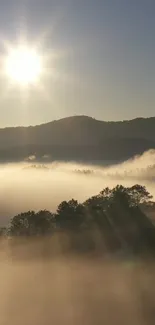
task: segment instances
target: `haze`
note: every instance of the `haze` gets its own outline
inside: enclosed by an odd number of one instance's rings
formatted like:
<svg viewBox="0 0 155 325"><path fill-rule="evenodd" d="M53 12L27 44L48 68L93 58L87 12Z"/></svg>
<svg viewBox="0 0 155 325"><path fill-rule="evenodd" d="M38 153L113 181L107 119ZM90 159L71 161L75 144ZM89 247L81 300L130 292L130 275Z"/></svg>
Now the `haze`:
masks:
<svg viewBox="0 0 155 325"><path fill-rule="evenodd" d="M154 113L155 91L155 0L26 0L22 1L8 0L0 0L0 261L1 265L0 272L0 325L128 325L153 325L155 317L155 283L154 279L155 233L155 121Z"/></svg>
<svg viewBox="0 0 155 325"><path fill-rule="evenodd" d="M39 51L43 52L44 56L51 54L47 67L48 75L43 81L42 86L37 90L32 87L29 93L24 94L20 92L18 87L8 92L8 84L1 75L0 82L0 108L1 116L0 127L19 125L33 125L76 114L82 114L95 117L104 120L116 120L129 119L139 116L150 116L154 115L155 87L155 82L154 78L155 72L154 58L155 54L155 40L154 36L155 22L154 18L155 8L155 2L150 0L144 1L135 0L125 1L108 0L86 1L76 0L44 0L22 1L7 0L1 1L0 20L1 39L0 53L5 55L3 40L9 41L13 48L21 37L25 34L29 45L39 44Z"/></svg>
<svg viewBox="0 0 155 325"><path fill-rule="evenodd" d="M136 184L136 183L145 185L155 198L154 176L155 164L155 151L151 150L138 157L132 159L121 164L114 165L109 167L77 164L75 163L62 163L56 162L52 164L43 165L43 166L33 161L30 163L8 164L1 165L0 170L0 207L1 223L5 223L10 217L18 213L33 210L37 211L41 209L46 209L54 212L57 206L61 201L73 198L77 199L81 202L86 200L90 196L97 194L106 186L112 187L118 184L129 186ZM88 171L87 175L84 171Z"/></svg>

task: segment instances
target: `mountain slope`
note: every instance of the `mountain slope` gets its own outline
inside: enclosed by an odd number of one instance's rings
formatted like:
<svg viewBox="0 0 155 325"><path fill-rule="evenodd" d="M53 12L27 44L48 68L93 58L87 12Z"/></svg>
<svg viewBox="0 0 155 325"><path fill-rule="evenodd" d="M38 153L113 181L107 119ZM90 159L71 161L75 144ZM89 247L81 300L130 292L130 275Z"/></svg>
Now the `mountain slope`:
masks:
<svg viewBox="0 0 155 325"><path fill-rule="evenodd" d="M109 122L99 121L87 116L74 116L36 126L10 128L0 129L0 159L5 161L9 160L22 160L29 155L35 154L39 158L46 154L51 155L51 159L72 160L103 160L112 159L119 160L126 159L136 154L140 154L146 150L155 148L155 117L145 119L143 118L138 118L130 121L116 122Z"/></svg>

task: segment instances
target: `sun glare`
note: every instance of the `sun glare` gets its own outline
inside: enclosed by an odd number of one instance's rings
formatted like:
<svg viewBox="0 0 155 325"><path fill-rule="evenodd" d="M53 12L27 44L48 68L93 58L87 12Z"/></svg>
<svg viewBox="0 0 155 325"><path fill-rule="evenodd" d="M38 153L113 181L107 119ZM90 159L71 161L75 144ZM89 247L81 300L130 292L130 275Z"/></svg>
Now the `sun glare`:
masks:
<svg viewBox="0 0 155 325"><path fill-rule="evenodd" d="M16 49L12 49L8 54L6 60L5 68L7 76L14 82L15 82L21 85L21 86L26 85L33 84L37 82L41 73L42 68L41 59L41 58L35 51L25 47L21 47Z"/></svg>

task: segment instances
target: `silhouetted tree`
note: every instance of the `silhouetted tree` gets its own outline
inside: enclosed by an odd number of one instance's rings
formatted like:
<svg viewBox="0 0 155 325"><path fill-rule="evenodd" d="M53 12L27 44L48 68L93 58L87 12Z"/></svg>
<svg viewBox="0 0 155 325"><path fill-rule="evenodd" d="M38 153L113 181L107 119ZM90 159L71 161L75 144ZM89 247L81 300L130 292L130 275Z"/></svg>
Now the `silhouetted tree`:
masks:
<svg viewBox="0 0 155 325"><path fill-rule="evenodd" d="M131 187L127 188L126 187L126 191L130 197L130 204L135 206L139 206L140 204L149 203L150 201L153 197L148 191L147 191L145 186L142 186L137 184Z"/></svg>
<svg viewBox="0 0 155 325"><path fill-rule="evenodd" d="M144 248L144 244L145 242L145 247L149 245L150 242L153 244L153 235L155 238L155 230L150 220L142 213L140 209L140 205L144 202L148 202L152 197L147 191L145 187L138 185L128 188L119 185L112 189L106 188L102 190L99 194L88 199L84 204L87 208L89 212L90 218L95 222L100 223L100 228L104 233L104 238L107 238L108 246L117 248L121 246L125 249L131 252L139 251L139 250ZM152 241L146 241L146 231L147 233L147 238L151 235Z"/></svg>
<svg viewBox="0 0 155 325"><path fill-rule="evenodd" d="M152 197L144 187L137 184L131 187L125 187L121 185L118 185L112 189L106 188L102 190L99 194L88 199L82 204L75 200L64 201L60 203L55 214L52 213L46 210L42 210L38 212L30 211L15 216L11 219L8 231L9 236L21 236L25 237L32 236L43 236L51 234L58 229L60 232L60 236L64 236L61 234L65 232L70 240L70 248L78 250L93 250L102 246L109 252L117 251L121 250L127 253L137 254L147 252L155 254L155 228L151 221L141 209L141 205L145 203L149 203Z"/></svg>
<svg viewBox="0 0 155 325"><path fill-rule="evenodd" d="M22 213L12 218L10 223L9 232L10 235L22 236L26 236L43 235L48 234L51 230L53 222L53 215L48 211L44 210L36 213L33 211L29 211L25 213Z"/></svg>
<svg viewBox="0 0 155 325"><path fill-rule="evenodd" d="M69 230L78 230L84 221L84 215L85 217L84 209L83 205L78 203L78 201L73 199L69 201L64 201L58 206L56 215L56 219L57 225L61 228Z"/></svg>

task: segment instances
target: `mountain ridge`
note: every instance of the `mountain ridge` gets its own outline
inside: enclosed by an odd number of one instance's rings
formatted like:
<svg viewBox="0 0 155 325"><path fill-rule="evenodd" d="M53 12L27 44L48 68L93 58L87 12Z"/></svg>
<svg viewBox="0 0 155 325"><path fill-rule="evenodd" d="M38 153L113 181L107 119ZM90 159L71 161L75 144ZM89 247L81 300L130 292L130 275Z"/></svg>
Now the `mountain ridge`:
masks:
<svg viewBox="0 0 155 325"><path fill-rule="evenodd" d="M73 116L34 126L22 127L6 128L0 129L0 160L5 159L10 161L12 156L13 162L18 156L18 160L22 160L28 155L36 155L40 160L42 156L47 155L51 156L53 160L57 159L64 160L62 159L76 160L83 159L91 161L100 159L102 160L109 159L126 159L131 157L136 154L140 154L149 149L155 149L155 117L145 118L138 118L127 121L109 122L97 120L91 117L81 115L79 116Z"/></svg>
<svg viewBox="0 0 155 325"><path fill-rule="evenodd" d="M125 123L135 122L137 121L150 120L154 119L155 122L155 116L147 117L139 117L141 116L131 119L119 120L113 121L115 120L105 120L97 119L97 118L86 115L71 115L73 116L69 116L53 120L46 122L41 123L32 125L20 125L14 126L0 127L0 130L8 129L25 128L29 128L37 127L45 125L49 125L50 124L59 122L67 120L76 119L81 119L81 118L85 119L94 120L97 122L101 122L106 124L108 123L112 124Z"/></svg>

